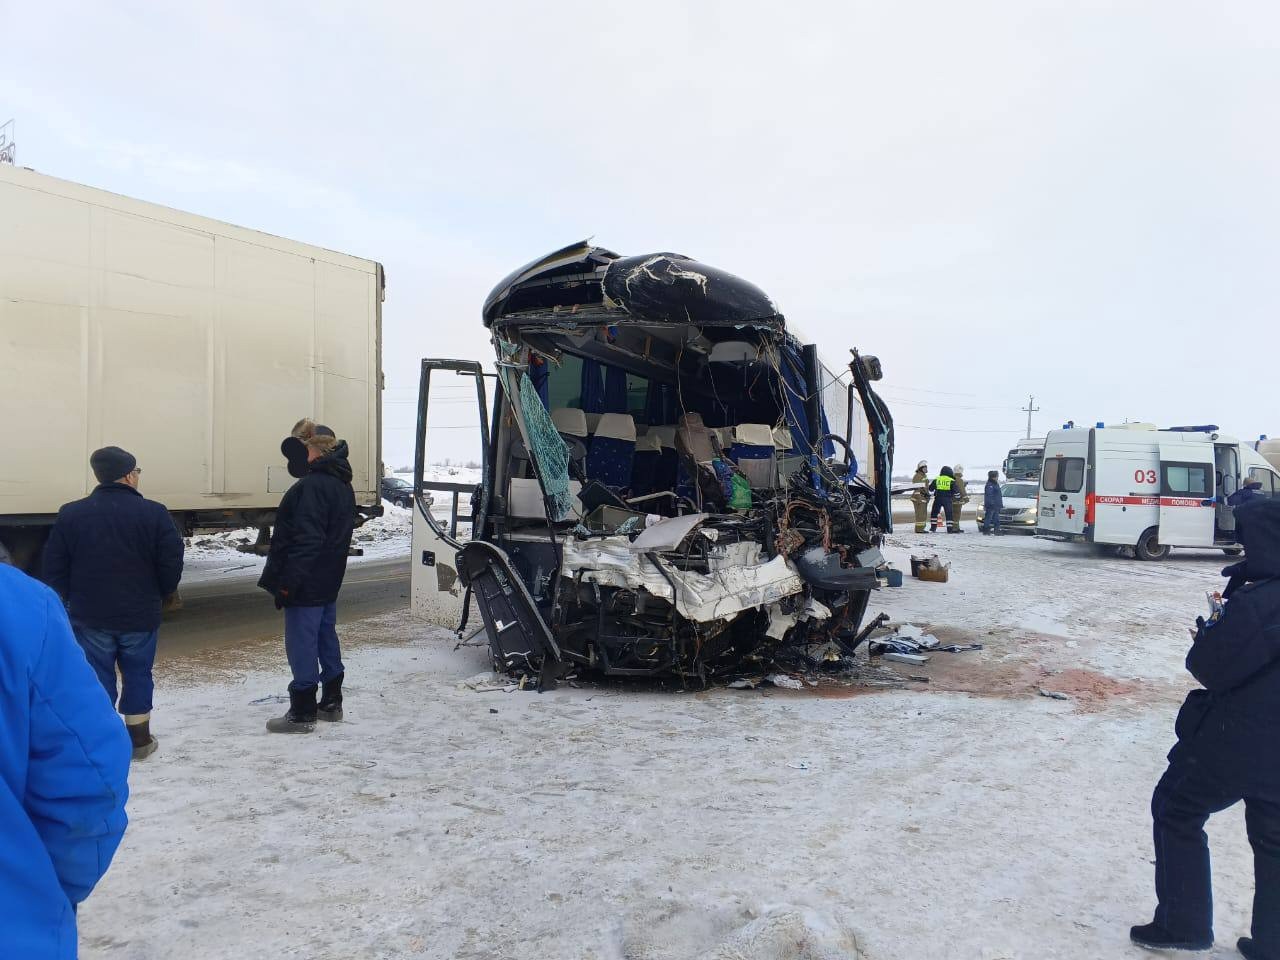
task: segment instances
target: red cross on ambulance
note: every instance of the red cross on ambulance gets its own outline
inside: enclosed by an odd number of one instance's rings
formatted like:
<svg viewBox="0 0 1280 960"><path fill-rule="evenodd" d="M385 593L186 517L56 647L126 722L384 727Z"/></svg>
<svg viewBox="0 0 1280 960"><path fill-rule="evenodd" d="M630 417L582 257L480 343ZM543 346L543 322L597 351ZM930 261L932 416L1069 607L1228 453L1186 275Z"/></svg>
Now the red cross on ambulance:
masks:
<svg viewBox="0 0 1280 960"><path fill-rule="evenodd" d="M1068 505L1066 512L1066 516L1070 519L1074 518L1075 511L1073 505Z"/></svg>

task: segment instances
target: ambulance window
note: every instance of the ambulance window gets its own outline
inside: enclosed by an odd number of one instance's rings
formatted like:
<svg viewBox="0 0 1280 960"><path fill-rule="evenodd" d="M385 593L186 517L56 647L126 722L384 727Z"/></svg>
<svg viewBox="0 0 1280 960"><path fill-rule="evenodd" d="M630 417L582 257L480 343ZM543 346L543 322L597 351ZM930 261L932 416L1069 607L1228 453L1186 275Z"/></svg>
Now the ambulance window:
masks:
<svg viewBox="0 0 1280 960"><path fill-rule="evenodd" d="M1063 458L1055 457L1044 460L1042 489L1052 492L1078 492L1082 489L1084 481L1085 462L1084 458Z"/></svg>
<svg viewBox="0 0 1280 960"><path fill-rule="evenodd" d="M1162 467L1164 480L1163 494L1175 496L1179 495L1205 498L1212 495L1213 474L1208 464L1193 464L1163 463Z"/></svg>
<svg viewBox="0 0 1280 960"><path fill-rule="evenodd" d="M1276 476L1272 471L1261 468L1254 468L1249 471L1248 481L1259 481L1262 485L1258 492L1265 497L1280 497L1280 486L1277 482Z"/></svg>

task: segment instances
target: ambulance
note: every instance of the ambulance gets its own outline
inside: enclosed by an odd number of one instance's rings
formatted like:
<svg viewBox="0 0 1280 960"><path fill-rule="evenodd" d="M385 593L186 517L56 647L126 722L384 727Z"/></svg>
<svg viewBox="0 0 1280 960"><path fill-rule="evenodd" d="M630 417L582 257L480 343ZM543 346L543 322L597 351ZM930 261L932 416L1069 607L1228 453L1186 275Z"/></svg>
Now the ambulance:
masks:
<svg viewBox="0 0 1280 960"><path fill-rule="evenodd" d="M1261 481L1260 495L1280 498L1280 471L1249 443L1222 435L1214 425L1160 429L1151 424L1128 424L1108 428L1101 424L1094 428L1052 431L1047 435L1040 486L1036 534L1056 539L1132 548L1140 560L1159 560L1168 556L1172 547L1220 548L1231 555L1239 552L1232 506L1226 500L1247 481Z"/></svg>

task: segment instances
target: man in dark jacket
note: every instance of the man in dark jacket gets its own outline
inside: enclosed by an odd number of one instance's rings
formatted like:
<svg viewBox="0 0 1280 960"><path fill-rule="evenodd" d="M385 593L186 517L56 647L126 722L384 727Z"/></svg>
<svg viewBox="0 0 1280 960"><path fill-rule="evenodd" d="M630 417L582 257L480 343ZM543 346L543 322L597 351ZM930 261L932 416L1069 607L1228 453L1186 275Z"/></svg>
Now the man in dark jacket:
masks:
<svg viewBox="0 0 1280 960"><path fill-rule="evenodd" d="M988 476L984 489L984 513L983 534L992 534L999 535L1001 531L1001 511L1003 507L1002 491L998 478L998 471L993 470L988 472Z"/></svg>
<svg viewBox="0 0 1280 960"><path fill-rule="evenodd" d="M141 471L132 455L115 446L94 451L89 462L99 483L89 497L62 506L52 528L44 556L44 579L67 601L75 635L113 703L117 702L116 671L118 666L122 681L118 704L134 746L134 760L146 759L159 747L148 726L154 690L153 671L163 600L177 589L183 568L183 543L165 506L144 498L138 491Z"/></svg>
<svg viewBox="0 0 1280 960"><path fill-rule="evenodd" d="M1153 923L1131 929L1132 940L1152 949L1208 950L1214 941L1209 852L1204 827L1209 816L1244 800L1247 833L1254 853L1255 887L1251 938L1241 938L1237 947L1248 960L1280 960L1280 563L1280 501L1260 500L1236 509L1235 519L1247 559L1222 571L1229 578L1220 615L1199 619L1186 666L1204 688L1192 691L1180 711L1175 729L1178 739L1152 800L1158 904Z"/></svg>
<svg viewBox="0 0 1280 960"><path fill-rule="evenodd" d="M107 869L126 829L130 743L104 692L75 641L61 604L51 590L9 566L0 565L0 702L0 955L18 960L74 960L77 954L76 905L86 899Z"/></svg>
<svg viewBox="0 0 1280 960"><path fill-rule="evenodd" d="M1261 480L1246 480L1240 489L1228 496L1227 503L1233 507L1241 506L1256 499L1265 499L1265 495L1261 493L1262 484Z"/></svg>
<svg viewBox="0 0 1280 960"><path fill-rule="evenodd" d="M310 733L317 718L334 721L342 719L342 685L344 673L336 627L336 600L343 580L355 517L355 505L347 443L337 439L329 428L304 422L296 428L294 437L306 446L305 475L286 492L278 508L268 559L259 586L271 593L285 612L285 647L293 678L289 686L290 708L284 716L267 722L268 731L280 733ZM317 687L322 683L324 691L317 706Z"/></svg>
<svg viewBox="0 0 1280 960"><path fill-rule="evenodd" d="M955 478L954 471L948 466L943 466L938 477L929 483L929 491L934 494L933 504L930 515L931 519L930 532L936 532L940 521L940 514L944 515L948 532L958 532L958 527L955 521L953 501Z"/></svg>

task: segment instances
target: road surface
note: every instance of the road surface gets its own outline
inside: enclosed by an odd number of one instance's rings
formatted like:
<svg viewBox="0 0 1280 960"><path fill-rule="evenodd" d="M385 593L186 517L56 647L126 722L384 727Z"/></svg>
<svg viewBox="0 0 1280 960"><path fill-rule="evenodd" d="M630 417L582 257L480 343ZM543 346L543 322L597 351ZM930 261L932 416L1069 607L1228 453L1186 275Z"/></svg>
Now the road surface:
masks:
<svg viewBox="0 0 1280 960"><path fill-rule="evenodd" d="M230 577L187 585L181 588L183 607L166 615L161 631L158 660L187 657L197 653L255 645L259 641L277 638L283 635L283 617L267 594L256 586L257 570L252 575ZM409 607L409 559L405 557L349 565L338 603L340 622L345 623Z"/></svg>

